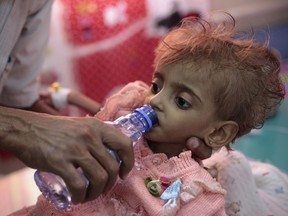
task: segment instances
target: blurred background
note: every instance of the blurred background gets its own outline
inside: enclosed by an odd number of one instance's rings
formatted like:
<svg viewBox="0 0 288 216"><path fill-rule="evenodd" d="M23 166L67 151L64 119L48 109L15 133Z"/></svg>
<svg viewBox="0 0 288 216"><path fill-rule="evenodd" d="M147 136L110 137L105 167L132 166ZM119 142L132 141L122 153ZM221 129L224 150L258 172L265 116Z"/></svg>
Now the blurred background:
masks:
<svg viewBox="0 0 288 216"><path fill-rule="evenodd" d="M183 17L194 16L206 18L217 10L229 12L236 20L239 30L249 30L253 28L256 33L256 39L261 42L265 42L267 32L271 37L270 46L278 50L282 57L281 77L287 89L286 98L279 108L276 114L268 120L264 127L258 130L253 130L251 134L237 141L233 147L243 152L252 160L258 160L271 163L288 173L288 55L288 0L282 0L153 0L54 0L49 43L47 48L46 59L40 79L41 85L41 91L45 91L55 81L59 82L62 86L78 90L93 99L101 103L105 102L105 98L127 83L136 80L142 80L149 83L152 73L153 51L161 36L171 27L177 24ZM0 189L15 188L17 181L13 173L24 166L21 162L5 152L0 151ZM16 193L7 209L17 208L27 202ZM68 115L80 116L84 114L75 108L71 107L67 111ZM20 170L22 180L28 178L27 182L34 182L29 172L29 178Z"/></svg>

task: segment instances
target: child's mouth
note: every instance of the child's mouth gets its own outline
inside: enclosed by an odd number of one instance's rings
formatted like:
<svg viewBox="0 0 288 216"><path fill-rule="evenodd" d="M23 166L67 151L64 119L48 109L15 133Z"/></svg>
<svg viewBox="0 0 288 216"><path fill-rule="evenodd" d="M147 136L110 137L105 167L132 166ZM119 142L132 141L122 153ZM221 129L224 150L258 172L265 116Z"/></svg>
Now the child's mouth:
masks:
<svg viewBox="0 0 288 216"><path fill-rule="evenodd" d="M159 127L160 126L159 121L158 122L154 124L152 128Z"/></svg>

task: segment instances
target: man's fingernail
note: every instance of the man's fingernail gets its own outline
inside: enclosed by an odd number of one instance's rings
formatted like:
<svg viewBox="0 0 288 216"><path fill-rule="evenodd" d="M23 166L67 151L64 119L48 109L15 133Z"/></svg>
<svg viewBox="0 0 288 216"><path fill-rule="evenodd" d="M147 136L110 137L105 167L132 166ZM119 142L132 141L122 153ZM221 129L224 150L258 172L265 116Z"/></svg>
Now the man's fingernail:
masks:
<svg viewBox="0 0 288 216"><path fill-rule="evenodd" d="M190 141L190 145L195 148L197 148L199 146L199 142L198 142L197 138L191 138Z"/></svg>

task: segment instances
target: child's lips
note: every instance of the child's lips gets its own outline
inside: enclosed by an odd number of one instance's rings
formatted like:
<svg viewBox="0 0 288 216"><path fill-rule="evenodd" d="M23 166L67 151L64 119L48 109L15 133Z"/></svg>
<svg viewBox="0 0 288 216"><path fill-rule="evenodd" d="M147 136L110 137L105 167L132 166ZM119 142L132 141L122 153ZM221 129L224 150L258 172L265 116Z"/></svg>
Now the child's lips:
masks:
<svg viewBox="0 0 288 216"><path fill-rule="evenodd" d="M152 128L158 127L159 125L159 123L155 123Z"/></svg>
<svg viewBox="0 0 288 216"><path fill-rule="evenodd" d="M153 126L153 127L157 127L161 125L160 124L159 117L157 121Z"/></svg>
<svg viewBox="0 0 288 216"><path fill-rule="evenodd" d="M158 114L156 110L156 112L157 120L155 124L154 123L153 128L156 127L160 126L160 122L159 113Z"/></svg>

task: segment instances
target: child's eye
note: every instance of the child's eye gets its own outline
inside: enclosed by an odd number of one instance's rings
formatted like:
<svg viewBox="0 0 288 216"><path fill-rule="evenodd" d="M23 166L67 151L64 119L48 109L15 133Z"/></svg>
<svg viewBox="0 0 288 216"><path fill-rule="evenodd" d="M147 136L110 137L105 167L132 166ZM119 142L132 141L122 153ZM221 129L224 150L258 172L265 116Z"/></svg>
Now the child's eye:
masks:
<svg viewBox="0 0 288 216"><path fill-rule="evenodd" d="M191 107L191 104L181 97L176 97L175 101L176 101L177 106L182 109L187 109Z"/></svg>
<svg viewBox="0 0 288 216"><path fill-rule="evenodd" d="M154 94L158 94L156 93L160 92L161 89L160 88L156 83L152 83L151 86L151 92Z"/></svg>

